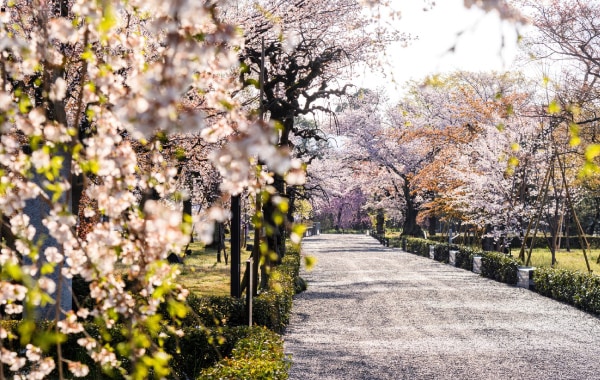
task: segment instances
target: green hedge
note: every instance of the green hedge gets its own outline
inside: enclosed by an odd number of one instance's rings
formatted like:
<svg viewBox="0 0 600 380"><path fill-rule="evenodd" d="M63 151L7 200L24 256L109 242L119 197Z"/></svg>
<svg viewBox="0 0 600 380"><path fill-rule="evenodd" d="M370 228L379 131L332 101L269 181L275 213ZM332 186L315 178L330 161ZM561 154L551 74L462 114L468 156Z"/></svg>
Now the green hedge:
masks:
<svg viewBox="0 0 600 380"><path fill-rule="evenodd" d="M429 258L429 246L434 245L436 261L448 262L447 252L457 249L456 266L468 270L472 270L473 256L482 256L482 275L501 282L513 285L517 284L519 261L515 258L499 252L485 252L478 248L438 242L419 238L404 237L399 239L394 239L391 244L396 247L402 247L405 238L406 250ZM535 291L543 295L569 304L591 313L600 314L600 277L596 275L551 268L537 268L534 272L534 281Z"/></svg>
<svg viewBox="0 0 600 380"><path fill-rule="evenodd" d="M191 378L197 378L205 370L227 357L231 357L234 349L242 339L251 339L250 330L248 326L238 326L236 327L226 327L213 329L189 328L184 329L184 335L181 337L170 335L165 344L165 348L172 356L171 366L173 371L172 378L178 378L182 379Z"/></svg>
<svg viewBox="0 0 600 380"><path fill-rule="evenodd" d="M262 293L254 299L253 315L255 327L248 328L245 300L229 297L198 297L192 294L187 299L189 310L188 314L181 324L184 334L180 337L164 329L166 336L164 343L165 350L171 357L172 378L192 379L204 374L200 378L287 379L288 362L283 356L283 344L277 333L281 333L289 323L292 305L292 298L296 291L302 289L299 285L300 253L298 249L290 249L280 265L271 272L270 281L270 290ZM68 335L68 340L61 346L64 359L83 362L89 366L90 374L83 379L113 378L122 379L121 375L117 373L108 375L90 359L85 349L77 345L77 339L81 338L82 334ZM84 325L86 332L95 338L102 334L110 339L114 345L124 340L123 327L119 325L107 332L101 332L96 324L89 322ZM16 351L22 351L19 339L18 327L21 321L0 321L0 325L17 338L3 342L4 347ZM44 322L39 328L49 332L53 325L49 322ZM56 356L55 346L50 346L46 352L47 356ZM168 313L163 310L163 320L168 322ZM9 378L13 376L7 371L4 377ZM59 376L54 372L51 378ZM127 362L127 357L119 359Z"/></svg>
<svg viewBox="0 0 600 380"><path fill-rule="evenodd" d="M425 239L417 238L406 238L406 251L425 257L429 257L429 245L433 243Z"/></svg>
<svg viewBox="0 0 600 380"><path fill-rule="evenodd" d="M248 335L240 339L224 339L230 343L216 348L225 357L212 367L205 367L199 379L287 379L289 364L283 354L283 342L277 333L282 333L289 323L294 294L305 289L305 285L299 275L301 258L299 249L290 247L281 264L272 270L269 279L269 290L261 292L253 301L253 328L242 326L236 328ZM232 324L241 322L247 323L245 304L244 300L227 297L214 297L209 299L201 298L189 303L193 312L203 320L215 324L224 323L229 326L223 330L231 329ZM209 341L202 341L194 344L209 361L214 359L214 355L205 353L212 348ZM193 363L195 353L188 359L184 358L181 360ZM229 352L232 342L235 346ZM182 352L186 349L182 347Z"/></svg>
<svg viewBox="0 0 600 380"><path fill-rule="evenodd" d="M269 290L261 292L253 301L253 324L266 327L281 334L289 322L294 294L304 290L305 286L299 275L301 257L298 249L289 248L281 264L273 269L269 279ZM184 326L196 326L200 325L208 327L225 326L239 326L247 324L247 312L244 298L222 297L198 297L192 294L187 298L190 312L183 322Z"/></svg>
<svg viewBox="0 0 600 380"><path fill-rule="evenodd" d="M425 257L429 257L429 246L434 245L434 260L445 263L449 263L449 251L453 250L457 251L456 258L456 267L472 271L473 256L482 256L482 275L495 280L513 285L517 283L518 261L514 258L501 253L493 252L485 252L479 249L471 247L433 241L420 238L403 237L398 239L393 239L392 245L398 247L402 247L403 243L401 239L405 239L407 251Z"/></svg>
<svg viewBox="0 0 600 380"><path fill-rule="evenodd" d="M197 378L206 369L221 361L217 367L221 368L230 361L223 359L228 357L235 358L240 356L234 351L248 348L257 362L261 354L261 350L266 350L268 358L261 366L261 370L265 373L279 373L282 368L287 369L287 363L282 356L278 362L272 352L283 351L283 346L277 334L263 327L238 326L238 327L204 328L184 328L184 335L180 337L165 330L167 337L164 342L164 350L172 357L170 365L173 372L170 377L176 379ZM84 379L125 379L122 375L116 371L110 372L110 368L103 369L90 358L85 349L78 344L77 340L85 335L82 333L69 335L66 342L61 346L63 358L67 360L78 361L88 365L90 372ZM4 347L14 351L23 351L19 341L20 336L18 328L21 321L1 321L0 325L15 336L13 340L5 341ZM117 325L108 332L113 346L125 339L122 333L124 325ZM96 338L100 337L100 331L95 323L84 323L85 332ZM49 331L54 326L52 322L38 322L39 328ZM50 345L45 352L46 355L56 357L56 345ZM58 370L50 374L50 378L58 378ZM258 379L266 377L239 377L246 379ZM6 370L4 378L11 378L11 374ZM128 360L119 356L119 360ZM260 346L266 342L266 346ZM69 372L64 368L65 373ZM281 345L278 349L277 344Z"/></svg>
<svg viewBox="0 0 600 380"><path fill-rule="evenodd" d="M514 258L498 252L482 252L482 263L481 270L483 276L493 279L497 281L513 285L516 285L518 277L518 270L519 262Z"/></svg>
<svg viewBox="0 0 600 380"><path fill-rule="evenodd" d="M551 268L537 268L534 272L535 291L545 296L567 303L589 312L600 314L600 277L596 275Z"/></svg>
<svg viewBox="0 0 600 380"><path fill-rule="evenodd" d="M227 379L246 379L283 380L288 379L288 371L290 366L290 362L285 356L283 350L283 340L279 335L263 327L254 326L253 328L245 327L246 336L236 342L231 352L231 356L223 359L212 367L203 370L198 379L214 380Z"/></svg>

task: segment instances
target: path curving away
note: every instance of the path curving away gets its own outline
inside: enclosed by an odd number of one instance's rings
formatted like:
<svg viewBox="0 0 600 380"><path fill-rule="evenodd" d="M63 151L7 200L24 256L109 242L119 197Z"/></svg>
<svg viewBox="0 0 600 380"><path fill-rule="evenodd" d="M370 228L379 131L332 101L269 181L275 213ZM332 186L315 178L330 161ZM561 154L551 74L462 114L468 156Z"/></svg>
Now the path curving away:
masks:
<svg viewBox="0 0 600 380"><path fill-rule="evenodd" d="M322 235L304 239L303 253L317 258L317 265L312 271L301 274L309 283L309 290L295 297L292 319L285 335L285 353L293 355L290 375L291 380L333 379L600 379L600 319L566 305L529 291L489 280L473 273L395 249L383 247L371 237L360 235Z"/></svg>

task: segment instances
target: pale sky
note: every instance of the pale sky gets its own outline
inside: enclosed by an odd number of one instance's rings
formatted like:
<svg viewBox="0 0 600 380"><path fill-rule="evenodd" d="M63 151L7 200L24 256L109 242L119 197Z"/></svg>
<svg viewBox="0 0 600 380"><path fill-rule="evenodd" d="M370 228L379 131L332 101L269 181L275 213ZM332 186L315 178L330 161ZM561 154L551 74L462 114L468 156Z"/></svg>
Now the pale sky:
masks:
<svg viewBox="0 0 600 380"><path fill-rule="evenodd" d="M393 78L400 86L396 89L390 83L392 78L375 78L367 75L363 85L370 88L374 82L381 81L393 97L392 92L402 91L402 84L411 79L419 80L430 74L451 72L455 70L478 71L503 71L511 68L517 53L517 26L509 22L502 22L495 11L486 14L477 8L467 9L463 7L463 0L438 0L431 10L423 11L424 2L419 0L395 0L402 12L402 18L394 23L401 31L409 33L417 38L406 47L396 46L388 52L393 63ZM454 52L449 51L454 46ZM521 27L521 34L525 28Z"/></svg>

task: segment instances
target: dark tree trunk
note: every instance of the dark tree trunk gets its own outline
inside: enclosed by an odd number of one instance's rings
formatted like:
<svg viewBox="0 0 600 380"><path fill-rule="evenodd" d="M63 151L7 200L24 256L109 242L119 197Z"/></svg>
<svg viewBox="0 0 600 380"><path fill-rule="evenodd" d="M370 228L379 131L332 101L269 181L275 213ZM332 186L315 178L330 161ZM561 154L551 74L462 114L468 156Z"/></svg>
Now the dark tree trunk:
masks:
<svg viewBox="0 0 600 380"><path fill-rule="evenodd" d="M435 236L436 232L437 223L437 219L435 216L431 216L429 217L429 221L428 232L429 236Z"/></svg>
<svg viewBox="0 0 600 380"><path fill-rule="evenodd" d="M423 232L420 226L417 224L418 210L415 204L415 196L411 195L410 186L406 178L402 187L404 195L406 205L405 212L405 219L402 228L402 236L410 236L421 237L423 236Z"/></svg>
<svg viewBox="0 0 600 380"><path fill-rule="evenodd" d="M192 201L191 196L183 201L183 208L182 217L184 222L190 222L191 224L192 210ZM193 243L193 229L190 234L190 242Z"/></svg>
<svg viewBox="0 0 600 380"><path fill-rule="evenodd" d="M565 247L567 252L571 252L570 241L570 231L571 215L572 214L568 213L565 219L565 233L564 231Z"/></svg>
<svg viewBox="0 0 600 380"><path fill-rule="evenodd" d="M277 205L273 204L272 196L263 206L264 221L267 233L266 239L269 251L276 254L277 258L274 262L277 266L281 261L285 254L286 223L287 215L281 215ZM286 197L285 190L285 183L283 177L275 173L273 185L277 191L278 195L282 197Z"/></svg>
<svg viewBox="0 0 600 380"><path fill-rule="evenodd" d="M385 234L385 216L384 211L383 209L379 209L377 213L376 220L376 234L381 235Z"/></svg>
<svg viewBox="0 0 600 380"><path fill-rule="evenodd" d="M494 249L494 242L492 237L486 236L485 235L491 232L493 228L492 227L492 226L488 224L485 227L482 238L482 250L487 252L495 250Z"/></svg>
<svg viewBox="0 0 600 380"><path fill-rule="evenodd" d="M595 232L597 226L600 219L600 198L594 198L595 206L596 204L595 210L594 217L591 223L588 227L586 231L586 234L592 236Z"/></svg>

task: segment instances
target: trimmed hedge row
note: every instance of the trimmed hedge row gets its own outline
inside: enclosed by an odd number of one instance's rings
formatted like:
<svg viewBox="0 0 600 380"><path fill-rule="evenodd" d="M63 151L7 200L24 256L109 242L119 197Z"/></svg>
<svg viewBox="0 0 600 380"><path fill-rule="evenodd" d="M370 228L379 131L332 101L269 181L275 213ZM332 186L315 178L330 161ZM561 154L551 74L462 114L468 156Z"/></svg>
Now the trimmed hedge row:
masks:
<svg viewBox="0 0 600 380"><path fill-rule="evenodd" d="M246 336L236 342L234 347L231 352L231 356L223 359L214 366L209 368L204 369L200 375L199 379L213 380L228 379L247 379L284 380L288 378L288 371L291 363L286 358L283 351L283 340L279 335L263 327L254 326L245 328Z"/></svg>
<svg viewBox="0 0 600 380"><path fill-rule="evenodd" d="M430 246L434 246L434 260L445 263L449 263L449 250L457 251L456 256L456 267L472 271L473 256L482 256L482 275L489 278L505 283L513 285L517 283L518 261L514 258L501 253L493 252L486 252L476 248L454 244L444 243L440 243L430 240L420 238L405 237L398 239L394 239L392 243L394 247L403 247L404 243L407 251L429 258L429 252Z"/></svg>
<svg viewBox="0 0 600 380"><path fill-rule="evenodd" d="M162 331L167 335L164 341L164 349L172 358L170 364L173 371L170 378L188 379L195 378L201 375L202 371L230 356L235 357L234 351L238 346L246 347L255 358L265 354L272 355L271 351L277 352L276 348L271 347L279 341L271 336L269 341L274 343L267 346L261 346L262 340L267 334L260 331L270 331L264 327L237 326L224 328L183 328L184 335L180 337L166 330ZM107 372L112 368L102 368L90 358L85 349L77 343L78 339L84 337L83 333L69 335L61 347L63 359L81 362L89 366L90 372L84 379L97 379L102 378L125 379L118 371ZM1 321L0 326L12 334L16 338L5 342L4 347L14 351L21 351L19 329L20 321ZM125 340L123 332L126 327L122 325L116 325L109 332L112 344L116 345ZM261 366L265 373L278 372L287 365L282 356L279 362L269 361ZM96 324L89 322L84 324L85 331L93 337L98 339L101 334ZM53 329L54 322L38 322L38 327L47 331ZM56 357L56 345L50 345L45 352L46 356ZM56 368L50 375L50 378L58 378L58 372ZM122 357L117 353L119 360L127 361L126 357ZM253 379L266 377L231 377ZM7 371L4 378L10 378L11 374ZM277 333L271 332L273 336L278 337ZM279 350L283 350L282 343ZM68 373L65 366L64 371Z"/></svg>
<svg viewBox="0 0 600 380"><path fill-rule="evenodd" d="M570 304L590 313L600 314L600 277L596 275L551 268L537 268L534 272L535 291L545 296Z"/></svg>
<svg viewBox="0 0 600 380"><path fill-rule="evenodd" d="M405 237L393 240L393 246L403 248L407 251L429 258L429 246L434 245L435 260L447 263L449 250L457 250L456 261L456 266L468 270L472 271L473 256L482 256L482 262L481 270L483 276L505 283L513 285L517 284L519 262L516 258L497 252L485 252L480 249L467 246L460 246L456 244L438 243L434 241L418 238ZM535 291L542 295L567 303L588 312L600 315L600 276L579 272L550 268L536 268L533 275Z"/></svg>
<svg viewBox="0 0 600 380"><path fill-rule="evenodd" d="M514 258L498 252L483 252L481 256L482 256L481 274L486 277L501 282L513 285L517 285L518 275L518 270L519 262Z"/></svg>
<svg viewBox="0 0 600 380"><path fill-rule="evenodd" d="M194 315L205 323L213 326L226 325L220 331L241 331L247 334L239 339L224 339L228 346L210 347L215 342L205 341L193 343L196 349L205 355L211 350L221 354L223 358L210 367L204 366L198 379L287 379L290 363L283 354L283 341L278 334L283 332L289 323L294 295L305 289L305 284L299 275L301 258L299 248L289 248L281 264L272 270L269 279L269 290L263 292L253 300L253 327L242 326L232 327L247 322L245 300L228 297L189 297L188 302ZM188 364L196 361L197 354L191 354L187 360ZM188 325L194 322L193 318L185 321ZM192 373L197 374L195 366ZM182 344L181 351L186 351Z"/></svg>
<svg viewBox="0 0 600 380"><path fill-rule="evenodd" d="M280 265L273 269L269 279L269 290L261 292L253 301L253 324L263 326L278 333L282 333L289 322L294 294L304 290L305 286L299 275L301 257L298 249L289 248ZM205 297L199 297L191 294L187 300L190 312L183 322L184 326L196 326L200 325L208 327L227 326L231 327L244 325L248 322L245 299L241 298L211 296Z"/></svg>
<svg viewBox="0 0 600 380"><path fill-rule="evenodd" d="M288 324L291 312L293 295L298 291L303 290L303 284L299 276L301 258L299 250L290 248L282 263L271 272L270 281L270 290L263 292L253 300L253 327L248 327L245 300L229 297L198 297L192 294L187 299L189 310L181 325L184 335L178 336L165 329L164 349L172 357L170 365L173 372L171 378L190 379L196 378L253 379L286 379L289 362L283 355L283 342L278 334L282 332ZM63 359L82 362L90 367L90 373L83 379L111 378L120 379L124 378L118 373L106 374L89 356L84 348L76 342L83 334L76 334L67 336L67 340L62 346ZM109 334L113 346L124 340L124 326L118 325L106 332L101 332L96 324L88 322L83 325L87 333L94 337ZM15 351L21 351L19 328L21 321L0 321L0 326L11 333L16 338L3 343L5 348ZM40 322L40 329L47 331L53 330L53 322ZM50 346L44 354L56 357L55 346ZM169 321L168 313L163 311L163 321ZM51 377L59 377L54 372ZM120 356L119 360L128 361ZM5 372L5 377L11 375Z"/></svg>

